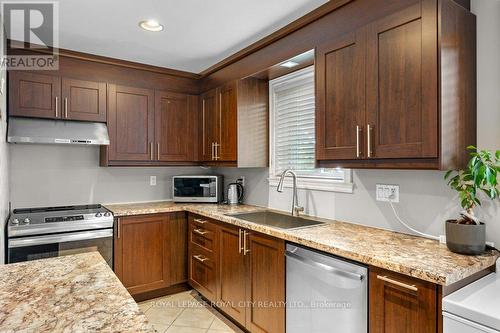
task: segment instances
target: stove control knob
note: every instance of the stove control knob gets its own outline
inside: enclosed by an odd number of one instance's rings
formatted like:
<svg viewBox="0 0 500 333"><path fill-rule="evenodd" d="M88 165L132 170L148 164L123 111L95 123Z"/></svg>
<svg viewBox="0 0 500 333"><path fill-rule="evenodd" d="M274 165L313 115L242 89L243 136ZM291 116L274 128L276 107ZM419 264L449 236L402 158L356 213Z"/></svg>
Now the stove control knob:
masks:
<svg viewBox="0 0 500 333"><path fill-rule="evenodd" d="M99 212L95 214L95 217L100 217L103 215L101 214L103 213Z"/></svg>
<svg viewBox="0 0 500 333"><path fill-rule="evenodd" d="M111 213L110 212L106 212L105 211L104 216L107 217L111 216Z"/></svg>
<svg viewBox="0 0 500 333"><path fill-rule="evenodd" d="M20 223L19 219L15 218L16 219L12 220L12 224L17 225Z"/></svg>
<svg viewBox="0 0 500 333"><path fill-rule="evenodd" d="M29 224L30 223L30 219L29 218L25 218L23 221L24 224Z"/></svg>

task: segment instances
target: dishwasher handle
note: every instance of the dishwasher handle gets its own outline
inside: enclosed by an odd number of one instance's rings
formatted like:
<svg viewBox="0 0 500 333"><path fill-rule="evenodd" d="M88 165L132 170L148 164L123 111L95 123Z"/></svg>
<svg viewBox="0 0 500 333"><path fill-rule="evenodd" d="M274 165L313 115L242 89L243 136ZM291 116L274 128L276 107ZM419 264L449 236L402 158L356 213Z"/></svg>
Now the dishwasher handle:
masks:
<svg viewBox="0 0 500 333"><path fill-rule="evenodd" d="M286 251L285 254L286 257L296 260L302 263L328 272L332 274L355 280L362 281L365 277L364 275L346 271L309 259L298 255L290 251Z"/></svg>

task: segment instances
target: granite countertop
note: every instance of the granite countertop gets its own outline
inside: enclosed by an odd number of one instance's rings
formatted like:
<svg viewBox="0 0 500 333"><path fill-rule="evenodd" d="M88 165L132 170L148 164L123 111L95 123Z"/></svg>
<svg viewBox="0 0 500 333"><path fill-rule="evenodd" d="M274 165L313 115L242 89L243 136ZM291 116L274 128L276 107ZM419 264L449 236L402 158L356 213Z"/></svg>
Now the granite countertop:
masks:
<svg viewBox="0 0 500 333"><path fill-rule="evenodd" d="M445 245L433 240L401 233L339 221L314 218L328 223L323 225L293 230L285 230L253 223L225 215L266 209L261 207L245 205L234 206L207 204L177 204L169 201L161 202L122 204L105 205L118 217L132 215L186 211L198 214L234 225L259 232L366 264L379 267L445 286L450 285L494 265L500 254L494 250L478 256L469 256L457 254L449 251Z"/></svg>
<svg viewBox="0 0 500 333"><path fill-rule="evenodd" d="M97 251L81 254L31 261L0 266L0 332L95 332L99 331L112 332L154 332L143 313L104 260Z"/></svg>

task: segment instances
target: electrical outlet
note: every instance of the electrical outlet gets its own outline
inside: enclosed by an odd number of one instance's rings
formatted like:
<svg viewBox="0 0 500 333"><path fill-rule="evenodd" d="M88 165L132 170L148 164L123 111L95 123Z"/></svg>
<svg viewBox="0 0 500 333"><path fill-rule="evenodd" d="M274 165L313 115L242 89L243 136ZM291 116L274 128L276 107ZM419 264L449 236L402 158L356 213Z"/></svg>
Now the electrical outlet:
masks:
<svg viewBox="0 0 500 333"><path fill-rule="evenodd" d="M156 186L157 183L156 176L150 176L150 186Z"/></svg>
<svg viewBox="0 0 500 333"><path fill-rule="evenodd" d="M397 203L399 202L399 185L398 185L376 184L376 200L379 201L384 201L386 202L391 201Z"/></svg>
<svg viewBox="0 0 500 333"><path fill-rule="evenodd" d="M245 184L245 176L241 176L235 181L238 183L240 183L244 188Z"/></svg>

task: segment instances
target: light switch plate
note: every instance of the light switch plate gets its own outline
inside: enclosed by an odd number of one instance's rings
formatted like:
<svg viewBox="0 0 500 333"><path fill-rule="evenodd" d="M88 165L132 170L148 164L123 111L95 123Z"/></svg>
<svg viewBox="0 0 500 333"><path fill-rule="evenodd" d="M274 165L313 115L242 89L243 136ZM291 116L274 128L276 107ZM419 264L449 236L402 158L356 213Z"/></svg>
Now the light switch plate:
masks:
<svg viewBox="0 0 500 333"><path fill-rule="evenodd" d="M376 185L376 200L379 201L384 201L386 202L391 201L397 203L399 202L399 185L377 184Z"/></svg>
<svg viewBox="0 0 500 333"><path fill-rule="evenodd" d="M150 186L156 186L157 182L156 180L156 176L150 176Z"/></svg>

